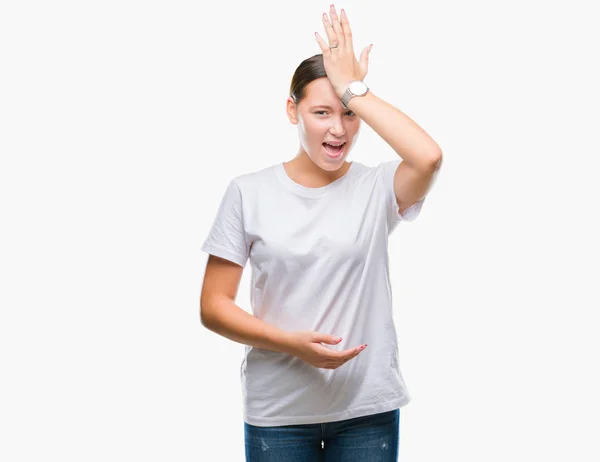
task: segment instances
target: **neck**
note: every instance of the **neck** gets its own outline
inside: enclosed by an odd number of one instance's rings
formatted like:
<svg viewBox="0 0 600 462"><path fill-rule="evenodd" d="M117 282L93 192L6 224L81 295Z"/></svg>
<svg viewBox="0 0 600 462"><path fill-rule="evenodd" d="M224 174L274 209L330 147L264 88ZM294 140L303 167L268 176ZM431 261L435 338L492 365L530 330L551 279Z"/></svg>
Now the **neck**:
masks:
<svg viewBox="0 0 600 462"><path fill-rule="evenodd" d="M344 161L339 169L331 171L325 170L313 162L306 152L301 148L294 159L284 164L289 176L295 181L300 184L307 187L322 187L336 180L344 175L349 168L351 163Z"/></svg>

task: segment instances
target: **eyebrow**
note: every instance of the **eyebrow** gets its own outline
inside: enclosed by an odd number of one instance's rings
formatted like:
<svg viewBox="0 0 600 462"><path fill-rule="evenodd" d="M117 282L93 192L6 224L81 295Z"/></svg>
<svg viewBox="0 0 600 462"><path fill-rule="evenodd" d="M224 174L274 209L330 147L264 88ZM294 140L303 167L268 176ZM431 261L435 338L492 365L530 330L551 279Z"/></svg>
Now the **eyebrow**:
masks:
<svg viewBox="0 0 600 462"><path fill-rule="evenodd" d="M313 106L309 109L313 109L320 108L332 109L332 107L325 105L315 105L317 106Z"/></svg>

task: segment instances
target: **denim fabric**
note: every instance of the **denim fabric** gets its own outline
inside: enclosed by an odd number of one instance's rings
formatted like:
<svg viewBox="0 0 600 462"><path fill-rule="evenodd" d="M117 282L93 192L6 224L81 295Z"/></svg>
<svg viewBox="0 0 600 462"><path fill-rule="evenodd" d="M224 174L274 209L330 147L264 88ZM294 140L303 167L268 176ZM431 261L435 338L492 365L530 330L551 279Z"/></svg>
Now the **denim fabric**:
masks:
<svg viewBox="0 0 600 462"><path fill-rule="evenodd" d="M399 451L399 426L400 408L391 411L333 422L309 424L261 427L244 423L246 462L397 462Z"/></svg>

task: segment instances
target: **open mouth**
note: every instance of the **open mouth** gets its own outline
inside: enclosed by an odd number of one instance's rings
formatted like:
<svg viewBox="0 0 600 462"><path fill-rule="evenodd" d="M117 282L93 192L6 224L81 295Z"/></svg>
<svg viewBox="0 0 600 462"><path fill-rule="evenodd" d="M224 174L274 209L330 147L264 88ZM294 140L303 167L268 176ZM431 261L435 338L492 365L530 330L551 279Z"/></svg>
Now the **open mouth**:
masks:
<svg viewBox="0 0 600 462"><path fill-rule="evenodd" d="M332 145L328 143L324 142L326 143L323 143L324 148L328 154L332 157L337 157L341 154L346 143L344 143L338 146Z"/></svg>

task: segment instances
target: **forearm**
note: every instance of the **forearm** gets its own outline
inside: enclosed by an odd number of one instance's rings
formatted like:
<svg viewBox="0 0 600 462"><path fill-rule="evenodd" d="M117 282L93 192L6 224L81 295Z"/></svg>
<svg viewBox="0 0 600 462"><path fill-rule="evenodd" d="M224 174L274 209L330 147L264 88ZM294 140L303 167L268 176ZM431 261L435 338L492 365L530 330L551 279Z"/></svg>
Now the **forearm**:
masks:
<svg viewBox="0 0 600 462"><path fill-rule="evenodd" d="M236 342L278 352L289 353L289 333L267 323L246 312L227 297L221 297L208 302L209 306L203 306L201 312L201 320L203 325L210 330L218 334Z"/></svg>
<svg viewBox="0 0 600 462"><path fill-rule="evenodd" d="M386 141L403 160L416 167L422 167L426 168L438 161L441 150L439 146L419 125L398 109L375 95L369 90L364 96L351 98L347 106L363 120L382 138Z"/></svg>

